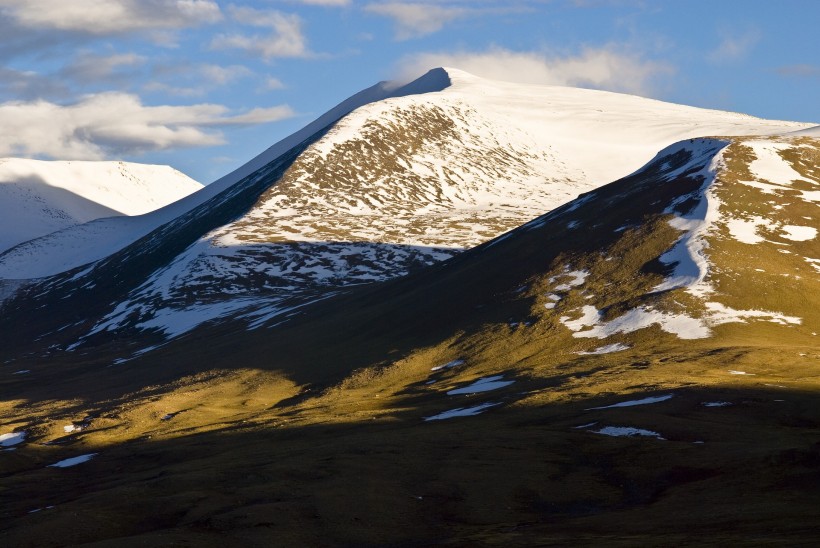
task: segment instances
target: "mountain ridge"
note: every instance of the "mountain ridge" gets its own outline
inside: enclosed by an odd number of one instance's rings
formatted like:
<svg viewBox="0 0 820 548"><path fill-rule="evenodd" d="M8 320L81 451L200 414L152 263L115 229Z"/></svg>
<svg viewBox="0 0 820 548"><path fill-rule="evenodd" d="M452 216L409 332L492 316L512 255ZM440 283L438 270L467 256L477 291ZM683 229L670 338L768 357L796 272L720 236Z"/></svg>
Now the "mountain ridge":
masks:
<svg viewBox="0 0 820 548"><path fill-rule="evenodd" d="M521 224L598 185L588 172L631 171L634 160L658 153L652 148L675 132L687 134L725 128L740 134L789 129L807 124L766 121L736 114L685 107L611 93L544 86L523 86L486 81L458 71L437 69L408 87L387 91L382 84L364 91L365 99L351 99L307 128L322 126L325 118L348 113L304 142L297 154L271 173L259 171L241 180L254 180L255 198L228 208L233 214L192 226L210 227L170 245L178 251L160 261L119 267L115 270L141 272L129 286L94 280L106 269L93 266L32 286L32 295L74 286L68 293L54 293L60 302L86 290L95 300L93 311L108 306L77 334L65 318L51 328L79 338L58 346L72 350L122 331L124 338L139 335L149 341L139 352L216 319L242 316L255 328L309 302L357 284L382 281L450 257ZM174 229L160 230L114 256L143 256L138 246L154 246L158 238L173 238ZM238 171L239 175L277 155L287 139ZM224 196L231 196L231 176L200 194L208 196L223 187ZM201 202L195 216L205 221L209 202L195 196L187 200ZM374 94L395 96L351 108ZM100 302L101 287L121 287ZM582 136L588 137L586 148L577 151ZM34 304L10 304L23 311ZM592 156L601 156L593 168L588 164ZM588 97L600 98L592 109ZM657 109L645 112L647 103ZM621 159L610 166L613 155Z"/></svg>
<svg viewBox="0 0 820 548"><path fill-rule="evenodd" d="M544 165L515 127L479 125L484 134L453 130L481 117L433 95L372 106L309 139L194 209L97 264L31 284L6 304L0 319L0 404L1 448L0 538L11 544L195 544L223 547L226 538L248 545L471 545L653 545L718 543L810 544L817 538L818 376L820 317L820 140L809 135L758 135L687 138L652 151L644 165L608 184L584 188L542 213L446 259L366 283L335 283L324 261L343 260L333 245L358 246L358 257L338 270L365 264L367 246L396 254L375 262L403 266L400 243L369 241L383 229L364 223L389 204L418 205L408 217L439 214L443 228L428 234L409 224L394 231L408 244L440 244L447 217L500 210L515 184L480 187L486 177L527 176ZM253 259L228 252L259 249L260 261L277 275L231 279ZM236 304L237 308L169 335L161 329L217 307ZM215 256L232 268L203 275L187 266ZM329 224L299 214L313 206L334 214ZM446 190L457 179L489 192ZM314 201L299 189L327 191ZM328 243L334 228L348 236Z"/></svg>

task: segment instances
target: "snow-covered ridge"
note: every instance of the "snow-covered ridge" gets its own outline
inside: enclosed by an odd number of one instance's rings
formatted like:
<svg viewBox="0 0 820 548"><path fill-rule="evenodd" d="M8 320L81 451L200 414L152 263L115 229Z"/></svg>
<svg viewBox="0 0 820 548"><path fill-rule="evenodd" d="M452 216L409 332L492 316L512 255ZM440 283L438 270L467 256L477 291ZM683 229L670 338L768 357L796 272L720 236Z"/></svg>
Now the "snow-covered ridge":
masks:
<svg viewBox="0 0 820 548"><path fill-rule="evenodd" d="M178 200L202 188L201 184L169 166L139 164L127 162L67 161L45 161L3 157L0 161L0 253L20 243L75 225L105 217L141 215L153 211Z"/></svg>
<svg viewBox="0 0 820 548"><path fill-rule="evenodd" d="M510 182L527 188L516 192L513 198L539 191L538 181L565 180L572 189L551 189L550 194L561 198L534 205L543 211L567 201L583 191L618 178L644 165L658 150L681 139L706 135L739 135L781 133L807 128L810 124L763 120L740 114L676 105L634 96L584 89L506 83L482 79L454 69L434 69L418 80L396 90L384 82L356 94L299 131L276 144L240 168L182 200L150 214L135 218L98 221L51 235L0 257L0 278L15 279L35 278L55 274L102 258L208 200L331 124L333 129L307 152L324 159L331 150L340 150L351 143L368 144L362 132L374 123L386 126L400 122L393 117L416 109L441 110L455 121L454 132L484 141L474 148L478 150L489 141L499 140L499 146L518 145L513 152L531 154L535 161L529 161L529 171L541 177L527 181L519 173ZM428 152L414 156L406 171L427 170L427 179L441 179L448 156ZM479 233L482 241L500 233L496 227ZM482 201L498 203L509 195L502 192ZM353 189L369 197L379 189ZM499 179L481 181L485 187L494 188ZM355 173L347 181L358 184L363 173ZM482 197L472 196L465 205L470 206ZM472 242L450 244L457 248ZM334 176L345 170L341 164Z"/></svg>
<svg viewBox="0 0 820 548"><path fill-rule="evenodd" d="M820 179L814 174L820 152L820 142L812 142L800 137L769 136L731 139L709 139L685 141L662 151L656 159L662 160L679 151L686 151L691 157L685 165L663 177L672 183L681 174L700 182L699 188L674 200L663 213L670 216L669 225L681 233L677 241L658 258L671 269L665 280L652 289L652 300L607 320L599 308L590 304L576 308L558 320L578 338L604 338L633 332L655 326L682 339L696 339L712 336L714 327L729 323L768 322L785 326L800 326L805 318L782 310L755 307L754 296L732 294L736 278L752 276L748 266L746 272L732 260L739 254L731 247L736 241L746 245L768 244L780 254L815 253L818 230L817 215L805 215L815 210L816 192L805 188L820 188ZM809 266L787 267L774 263L771 268L783 276L800 280L805 274L814 279L811 272L812 256L797 256ZM681 289L697 299L698 305L688 309L674 301L673 311L664 306L664 293ZM728 305L728 299L738 302L738 296L746 306L741 310ZM551 298L545 305L548 310L556 307ZM678 208L684 204L686 211L679 213ZM721 279L733 280L721 286ZM765 230L765 236L758 233L759 228ZM754 272L767 272L757 267Z"/></svg>
<svg viewBox="0 0 820 548"><path fill-rule="evenodd" d="M522 85L488 81L458 71L437 69L408 87L392 92L381 86L366 90L229 176L187 199L134 222L151 221L198 203L220 191L234 192L238 180L298 142L308 146L242 216L211 230L159 268L100 320L90 333L126 328L155 330L172 337L218 316L268 316L349 285L389 279L444 259L501 234L592 189L636 170L669 144L701 134L752 135L792 131L807 124L762 120L738 114L693 108L614 93L550 86ZM88 225L88 239L65 241L77 250L69 259L88 257L81 250L86 243L122 233ZM0 272L9 262L0 257ZM321 124L336 116L336 123Z"/></svg>
<svg viewBox="0 0 820 548"><path fill-rule="evenodd" d="M354 95L336 106L300 130L276 143L241 167L215 181L198 191L155 211L140 216L101 219L55 232L0 255L0 279L32 279L54 275L105 258L152 231L203 204L268 164L360 106L387 98L440 91L450 85L449 75L442 69L434 69L414 82L398 88L386 82L381 82Z"/></svg>

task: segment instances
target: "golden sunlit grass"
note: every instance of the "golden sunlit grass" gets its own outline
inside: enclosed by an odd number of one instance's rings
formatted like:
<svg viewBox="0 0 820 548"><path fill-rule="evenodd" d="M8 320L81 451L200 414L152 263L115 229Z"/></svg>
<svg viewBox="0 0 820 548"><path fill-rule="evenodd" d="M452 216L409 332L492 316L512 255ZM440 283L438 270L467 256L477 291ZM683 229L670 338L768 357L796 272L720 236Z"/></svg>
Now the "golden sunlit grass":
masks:
<svg viewBox="0 0 820 548"><path fill-rule="evenodd" d="M679 238L664 211L673 199L698 188L699 180L662 183L660 162L646 173L602 188L577 209L490 247L482 247L407 278L357 289L306 309L306 313L275 329L248 331L238 324L206 327L135 360L107 368L112 355L98 354L94 363L68 358L32 371L49 382L30 383L18 377L0 383L14 398L0 404L5 430L27 430L31 436L14 451L0 453L2 518L0 537L7 545L40 546L94 542L96 546L187 544L209 546L239 545L454 546L572 545L805 544L817 538L820 365L818 275L802 257L819 257L816 241L745 244L733 240L722 225L707 237L714 300L739 310L761 309L802 318L798 326L757 319L711 326L711 337L684 340L655 326L602 339L577 337L560 320L593 305L608 321L641 304L702 317L704 303L683 291L652 292L669 270L657 259ZM764 198L738 181L752 157L739 139L726 153L727 166L716 191L730 215L765 215L780 223L817 226L816 204L802 203L788 192ZM513 383L490 392L447 395L491 374ZM587 272L584 282L564 290L552 310L544 306L575 269ZM438 413L494 403L477 416L427 421ZM45 467L61 458L98 452L90 462L66 470ZM661 436L609 437L596 432L605 427L638 428ZM669 399L646 405L596 409L631 400L672 395ZM623 350L598 355L582 354L616 342ZM86 422L88 428L67 434L62 427ZM579 220L581 229L567 228L569 218Z"/></svg>

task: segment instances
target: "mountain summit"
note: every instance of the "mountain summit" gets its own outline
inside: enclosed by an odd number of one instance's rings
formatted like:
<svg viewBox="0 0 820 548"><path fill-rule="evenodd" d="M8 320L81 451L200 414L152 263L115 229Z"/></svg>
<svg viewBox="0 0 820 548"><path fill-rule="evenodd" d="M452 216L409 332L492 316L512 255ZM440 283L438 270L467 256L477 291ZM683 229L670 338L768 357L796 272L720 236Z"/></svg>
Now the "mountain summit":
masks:
<svg viewBox="0 0 820 548"><path fill-rule="evenodd" d="M809 124L768 121L603 92L491 82L441 68L403 89L372 88L228 177L169 209L180 214L98 260L27 283L0 308L0 387L3 391L0 464L6 494L0 535L7 544L223 544L226 538L249 545L564 545L612 543L658 545L749 541L797 545L816 540L819 408L816 404L820 322L820 143Z"/></svg>
<svg viewBox="0 0 820 548"><path fill-rule="evenodd" d="M35 278L84 267L45 283L63 300L83 299L84 286L97 297L106 294L107 310L93 305L95 321L71 348L117 331L141 331L164 337L179 335L208 320L241 314L254 327L297 307L347 286L389 279L448 258L490 239L603 184L636 170L660 149L677 140L704 135L780 133L803 129L807 124L762 120L739 114L686 107L632 96L584 89L503 83L485 80L454 69L437 69L398 89L382 83L356 95L230 175L177 203L141 218L97 222L62 231L0 256L0 273L8 278ZM46 295L35 283L29 294Z"/></svg>

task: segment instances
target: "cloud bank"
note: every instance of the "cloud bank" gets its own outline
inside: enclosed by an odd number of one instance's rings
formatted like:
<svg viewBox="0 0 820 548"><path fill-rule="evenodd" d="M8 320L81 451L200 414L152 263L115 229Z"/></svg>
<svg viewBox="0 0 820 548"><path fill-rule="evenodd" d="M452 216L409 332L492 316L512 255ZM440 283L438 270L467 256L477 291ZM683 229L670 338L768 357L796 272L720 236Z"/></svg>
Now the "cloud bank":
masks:
<svg viewBox="0 0 820 548"><path fill-rule="evenodd" d="M585 87L650 96L654 93L657 78L673 73L673 68L664 63L644 59L638 55L622 52L613 48L586 48L580 54L564 56L533 52L522 52L499 48L493 48L483 52L423 53L410 56L399 63L400 80L409 80L434 67L443 66L458 68L482 77L512 82Z"/></svg>
<svg viewBox="0 0 820 548"><path fill-rule="evenodd" d="M222 17L219 5L212 0L5 0L0 0L0 15L9 18L19 26L30 29L50 29L97 35L109 35L156 29L176 29L219 21Z"/></svg>
<svg viewBox="0 0 820 548"><path fill-rule="evenodd" d="M3 122L4 139L0 140L0 156L20 156L56 159L102 159L107 157L137 154L156 150L224 144L223 135L215 128L222 126L250 125L281 120L296 115L287 105L254 109L238 114L221 105L211 104L200 104L185 106L145 106L136 95L116 92L89 95L72 104L62 105L42 100L26 102L16 101L0 103L0 118Z"/></svg>

